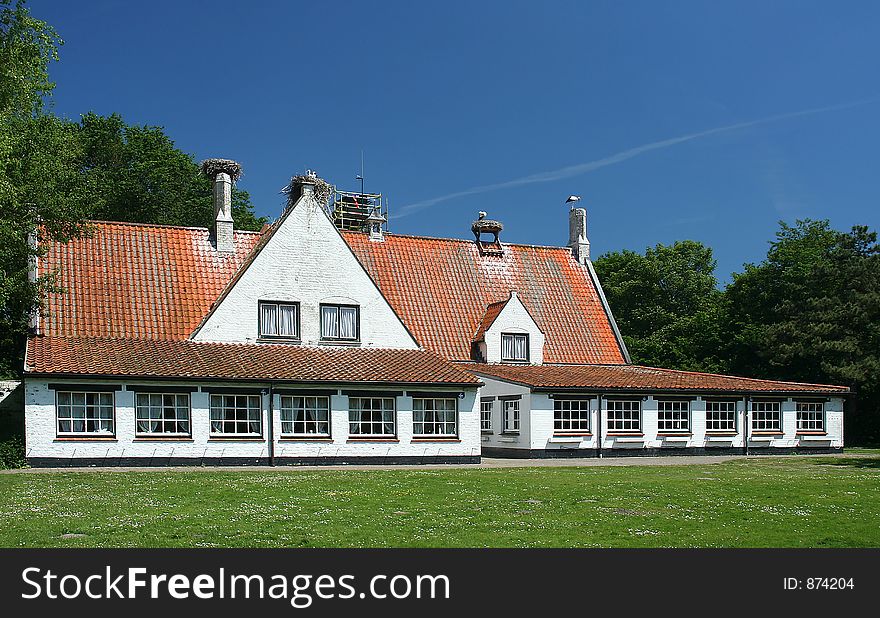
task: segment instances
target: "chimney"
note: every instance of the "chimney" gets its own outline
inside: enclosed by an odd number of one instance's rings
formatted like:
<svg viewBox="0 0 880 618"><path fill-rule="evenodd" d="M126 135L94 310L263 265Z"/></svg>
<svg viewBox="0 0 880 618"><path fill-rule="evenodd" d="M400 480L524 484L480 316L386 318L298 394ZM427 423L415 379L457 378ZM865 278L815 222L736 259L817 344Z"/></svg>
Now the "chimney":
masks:
<svg viewBox="0 0 880 618"><path fill-rule="evenodd" d="M384 231L383 227L386 222L386 218L379 212L377 208L373 208L371 213L367 218L367 223L369 231L369 238L371 241L382 242L384 241Z"/></svg>
<svg viewBox="0 0 880 618"><path fill-rule="evenodd" d="M585 208L571 208L569 218L569 241L568 245L571 249L573 258L582 264L586 264L590 259L590 244L587 237L587 213Z"/></svg>
<svg viewBox="0 0 880 618"><path fill-rule="evenodd" d="M233 232L234 228L232 214L232 189L234 182L238 180L241 174L241 165L232 160L215 158L202 161L202 170L213 182L214 217L215 221L214 238L217 252L234 252Z"/></svg>
<svg viewBox="0 0 880 618"><path fill-rule="evenodd" d="M39 261L39 229L42 224L42 218L38 217L35 227L29 231L27 235L28 253L28 280L34 286L37 282L39 277L38 273ZM39 304L31 309L29 320L29 326L30 332L34 335L39 335L41 326L40 320L41 314L41 309Z"/></svg>

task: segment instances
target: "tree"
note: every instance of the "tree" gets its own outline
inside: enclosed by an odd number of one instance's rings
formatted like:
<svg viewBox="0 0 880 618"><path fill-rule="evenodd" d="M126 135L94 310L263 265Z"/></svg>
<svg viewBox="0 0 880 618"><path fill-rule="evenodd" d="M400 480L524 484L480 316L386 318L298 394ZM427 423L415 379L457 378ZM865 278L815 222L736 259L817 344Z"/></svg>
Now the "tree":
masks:
<svg viewBox="0 0 880 618"><path fill-rule="evenodd" d="M725 362L718 356L721 296L714 273L716 265L711 249L695 241L679 241L670 246L660 244L646 250L645 255L627 251L605 254L596 260L595 268L634 362L642 364L688 370L721 371L725 369Z"/></svg>
<svg viewBox="0 0 880 618"><path fill-rule="evenodd" d="M199 167L192 157L177 148L161 127L127 125L118 114L103 117L90 112L83 116L78 127L84 153L82 168L93 181L90 185L95 188L92 210L89 215L91 219L208 227L213 226L213 214L211 181L200 173ZM238 229L259 230L267 219L255 216L248 192L233 189L233 218Z"/></svg>
<svg viewBox="0 0 880 618"><path fill-rule="evenodd" d="M48 79L48 64L57 58L57 47L61 42L54 30L44 22L34 19L20 0L14 4L0 0L0 203L3 207L0 211L0 375L15 375L20 371L23 348L30 312L36 308L43 292L51 286L51 277L45 276L33 282L28 277L28 260L40 253L40 248L31 246L27 240L42 227L44 240L64 241L82 232L86 206L86 187L76 170L81 152L76 134L67 123L41 113L44 101L54 86Z"/></svg>
<svg viewBox="0 0 880 618"><path fill-rule="evenodd" d="M733 372L760 377L850 385L858 391L858 413L846 415L847 430L855 440L880 441L880 247L877 243L877 234L864 226L855 226L848 234L832 229L828 221L802 220L792 226L782 223L764 261L759 265L747 264L744 273L736 275L726 291L726 331L729 344L727 350Z"/></svg>
<svg viewBox="0 0 880 618"><path fill-rule="evenodd" d="M0 0L0 116L30 117L42 111L44 99L54 89L54 83L49 80L48 63L58 60L58 46L64 44L55 30L45 22L32 17L23 0L17 0L14 4L9 0Z"/></svg>

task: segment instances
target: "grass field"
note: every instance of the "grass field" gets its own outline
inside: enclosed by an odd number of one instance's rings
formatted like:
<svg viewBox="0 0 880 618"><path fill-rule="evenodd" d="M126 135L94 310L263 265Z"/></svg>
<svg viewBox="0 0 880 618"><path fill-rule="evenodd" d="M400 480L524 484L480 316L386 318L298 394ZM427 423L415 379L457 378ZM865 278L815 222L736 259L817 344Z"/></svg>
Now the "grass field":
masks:
<svg viewBox="0 0 880 618"><path fill-rule="evenodd" d="M199 547L226 546L263 547L333 546L338 547L430 546L510 547L821 547L880 546L880 452L848 457L764 458L694 466L397 470L381 471L286 470L17 473L0 475L0 546Z"/></svg>

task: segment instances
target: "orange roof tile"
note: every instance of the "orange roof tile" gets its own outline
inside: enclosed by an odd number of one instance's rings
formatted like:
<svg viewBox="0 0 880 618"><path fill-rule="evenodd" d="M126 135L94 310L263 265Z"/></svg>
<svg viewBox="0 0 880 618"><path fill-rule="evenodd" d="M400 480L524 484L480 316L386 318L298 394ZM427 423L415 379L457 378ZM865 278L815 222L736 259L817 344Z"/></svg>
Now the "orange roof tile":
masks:
<svg viewBox="0 0 880 618"><path fill-rule="evenodd" d="M215 379L253 381L281 381L303 383L351 383L468 386L478 386L480 381L464 369L432 353L420 350L330 347L313 347L279 344L239 344L162 340L97 338L68 338L37 336L28 341L26 364L27 372L32 375L69 375L123 378L160 378Z"/></svg>
<svg viewBox="0 0 880 618"><path fill-rule="evenodd" d="M189 336L258 242L260 233L237 230L234 235L235 253L221 255L213 248L207 229L107 222L95 222L90 235L65 243L52 243L39 263L39 274L57 273L57 283L64 292L49 294L41 332L51 336L81 337L86 336L167 339L185 339Z"/></svg>
<svg viewBox="0 0 880 618"><path fill-rule="evenodd" d="M508 299L511 289L516 291L545 336L544 361L554 363L625 363L624 358L587 268L573 259L568 248L504 244L503 256L481 255L474 241L385 234L383 242L370 241L366 233L344 232L344 237L390 303L421 345L450 359L469 361L472 341L490 304Z"/></svg>
<svg viewBox="0 0 880 618"><path fill-rule="evenodd" d="M650 392L665 391L724 392L847 393L851 390L844 386L775 381L629 365L547 365L537 366L465 363L461 365L477 375L489 376L531 387L537 390L572 390L641 391Z"/></svg>

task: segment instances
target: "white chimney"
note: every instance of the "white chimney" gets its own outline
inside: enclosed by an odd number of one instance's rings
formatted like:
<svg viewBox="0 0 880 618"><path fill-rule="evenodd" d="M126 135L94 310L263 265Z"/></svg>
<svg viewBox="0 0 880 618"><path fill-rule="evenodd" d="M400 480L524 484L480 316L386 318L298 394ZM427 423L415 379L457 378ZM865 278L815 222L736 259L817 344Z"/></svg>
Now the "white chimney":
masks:
<svg viewBox="0 0 880 618"><path fill-rule="evenodd" d="M232 188L234 183L241 176L241 167L237 162L226 159L209 159L202 162L202 170L213 182L214 217L215 221L214 238L217 252L234 252L234 225L232 215Z"/></svg>
<svg viewBox="0 0 880 618"><path fill-rule="evenodd" d="M590 258L590 244L587 235L587 213L585 208L571 208L569 219L569 241L568 245L572 251L572 255L580 264L586 264Z"/></svg>
<svg viewBox="0 0 880 618"><path fill-rule="evenodd" d="M39 255L39 228L42 224L42 218L38 217L35 227L29 231L27 235L28 253L28 279L31 284L35 285L38 279ZM41 326L40 322L41 310L39 305L31 308L29 319L29 324L30 332L35 335L41 334L40 330Z"/></svg>

